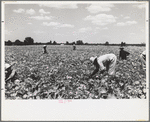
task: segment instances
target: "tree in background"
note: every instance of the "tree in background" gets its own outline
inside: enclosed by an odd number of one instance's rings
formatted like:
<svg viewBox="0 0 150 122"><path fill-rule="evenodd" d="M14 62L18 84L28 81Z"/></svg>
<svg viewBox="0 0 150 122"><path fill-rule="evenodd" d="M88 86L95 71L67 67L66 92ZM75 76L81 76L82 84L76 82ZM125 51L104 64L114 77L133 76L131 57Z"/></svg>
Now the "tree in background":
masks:
<svg viewBox="0 0 150 122"><path fill-rule="evenodd" d="M57 45L57 42L55 41L53 41L53 45Z"/></svg>
<svg viewBox="0 0 150 122"><path fill-rule="evenodd" d="M70 42L66 41L66 45L69 45L69 43Z"/></svg>
<svg viewBox="0 0 150 122"><path fill-rule="evenodd" d="M30 37L26 37L24 41L24 45L33 45L34 44L34 40Z"/></svg>
<svg viewBox="0 0 150 122"><path fill-rule="evenodd" d="M52 41L50 40L49 44L52 44Z"/></svg>
<svg viewBox="0 0 150 122"><path fill-rule="evenodd" d="M21 42L18 38L14 43L14 45L23 45L25 43Z"/></svg>
<svg viewBox="0 0 150 122"><path fill-rule="evenodd" d="M50 39L50 42L47 42L48 45L52 45L52 41Z"/></svg>
<svg viewBox="0 0 150 122"><path fill-rule="evenodd" d="M13 44L10 40L6 41L5 40L5 45L9 45L9 46Z"/></svg>
<svg viewBox="0 0 150 122"><path fill-rule="evenodd" d="M108 46L109 44L108 40L107 42L106 40L105 45Z"/></svg>
<svg viewBox="0 0 150 122"><path fill-rule="evenodd" d="M72 42L72 44L75 44L75 42Z"/></svg>
<svg viewBox="0 0 150 122"><path fill-rule="evenodd" d="M84 44L82 40L78 40L77 42L76 40L76 45L83 45Z"/></svg>

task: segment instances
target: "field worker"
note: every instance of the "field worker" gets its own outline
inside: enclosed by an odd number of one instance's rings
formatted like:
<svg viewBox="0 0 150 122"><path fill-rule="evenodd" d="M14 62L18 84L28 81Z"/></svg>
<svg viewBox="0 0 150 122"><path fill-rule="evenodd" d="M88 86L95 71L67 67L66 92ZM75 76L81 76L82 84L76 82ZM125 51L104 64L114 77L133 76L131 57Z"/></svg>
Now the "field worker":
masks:
<svg viewBox="0 0 150 122"><path fill-rule="evenodd" d="M44 45L43 47L44 51L44 54L47 53L46 47L48 46Z"/></svg>
<svg viewBox="0 0 150 122"><path fill-rule="evenodd" d="M12 63L11 65L7 63L5 63L5 82L9 81L10 79L12 82L17 74L15 70L11 68L13 67L12 66L16 63Z"/></svg>
<svg viewBox="0 0 150 122"><path fill-rule="evenodd" d="M115 68L117 59L116 55L112 54L106 54L104 55L103 55L99 57L95 56L97 57L91 57L90 59L93 63L96 68L90 76L90 78L98 72L100 68L100 73L104 75L105 74L107 74L113 76L115 73Z"/></svg>
<svg viewBox="0 0 150 122"><path fill-rule="evenodd" d="M144 50L140 56L140 58L142 69L144 65L146 65L146 49L145 52Z"/></svg>
<svg viewBox="0 0 150 122"><path fill-rule="evenodd" d="M76 46L77 45L73 44L73 50L76 50Z"/></svg>
<svg viewBox="0 0 150 122"><path fill-rule="evenodd" d="M120 48L119 59L124 60L126 60L128 55L131 54L129 52L125 51L123 47Z"/></svg>

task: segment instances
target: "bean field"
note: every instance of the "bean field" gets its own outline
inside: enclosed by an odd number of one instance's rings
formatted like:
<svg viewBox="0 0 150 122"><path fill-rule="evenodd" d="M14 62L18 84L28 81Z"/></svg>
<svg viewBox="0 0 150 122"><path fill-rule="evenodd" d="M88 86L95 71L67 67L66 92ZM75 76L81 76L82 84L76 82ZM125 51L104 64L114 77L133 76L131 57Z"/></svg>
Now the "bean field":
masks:
<svg viewBox="0 0 150 122"><path fill-rule="evenodd" d="M119 46L76 46L77 50L73 50L72 46L63 45L63 46L58 45L54 46L50 45L47 46L47 50L48 54L43 54L43 45L35 45L31 46L5 46L5 62L9 63L16 62L12 69L16 69L17 75L17 79L13 82L8 82L5 86L5 98L13 100L18 99L146 99L146 71L140 67L139 56L146 48L145 47L129 46L124 48L130 53L127 60L119 60ZM98 56L109 53L113 53L117 56L116 73L114 79L109 80L107 75L102 78L100 73L97 73L93 78L89 79L88 76L92 73L95 68L89 59L92 56Z"/></svg>

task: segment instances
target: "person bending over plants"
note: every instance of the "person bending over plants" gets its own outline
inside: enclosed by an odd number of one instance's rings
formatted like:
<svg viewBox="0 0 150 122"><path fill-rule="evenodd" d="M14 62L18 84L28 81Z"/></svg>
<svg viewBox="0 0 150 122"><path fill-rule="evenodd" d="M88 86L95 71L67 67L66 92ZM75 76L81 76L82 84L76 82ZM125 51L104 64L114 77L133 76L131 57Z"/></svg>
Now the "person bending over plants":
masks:
<svg viewBox="0 0 150 122"><path fill-rule="evenodd" d="M96 68L93 72L89 77L90 78L92 78L93 74L94 76L100 69L100 73L104 75L103 76L107 75L107 74L111 76L114 76L115 72L116 63L117 59L116 55L112 54L104 54L106 55L102 55L98 57L97 56L93 57L90 58L90 59Z"/></svg>
<svg viewBox="0 0 150 122"><path fill-rule="evenodd" d="M16 63L12 63L11 65L7 63L5 63L5 82L7 83L9 81L14 82L14 81L17 77L17 75L16 70L11 67Z"/></svg>
<svg viewBox="0 0 150 122"><path fill-rule="evenodd" d="M73 44L73 50L76 50L76 46L77 45Z"/></svg>
<svg viewBox="0 0 150 122"><path fill-rule="evenodd" d="M46 49L47 47L45 44L43 47L44 51L43 54L47 54L48 53Z"/></svg>
<svg viewBox="0 0 150 122"><path fill-rule="evenodd" d="M146 49L145 52L144 50L140 56L141 68L143 69L147 69L145 68L146 66Z"/></svg>

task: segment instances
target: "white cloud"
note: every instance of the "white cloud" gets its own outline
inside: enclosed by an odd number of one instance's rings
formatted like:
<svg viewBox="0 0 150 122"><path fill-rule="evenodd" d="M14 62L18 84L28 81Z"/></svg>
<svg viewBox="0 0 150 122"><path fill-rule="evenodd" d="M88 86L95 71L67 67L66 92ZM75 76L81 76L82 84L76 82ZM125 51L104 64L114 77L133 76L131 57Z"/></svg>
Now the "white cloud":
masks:
<svg viewBox="0 0 150 122"><path fill-rule="evenodd" d="M40 7L44 6L47 7L61 9L77 9L78 8L77 4L72 3L74 4L66 3L56 3L58 4L54 3L50 3L52 4L39 4Z"/></svg>
<svg viewBox="0 0 150 122"><path fill-rule="evenodd" d="M139 5L133 5L133 7L136 7L140 9L146 8L146 4L141 4Z"/></svg>
<svg viewBox="0 0 150 122"><path fill-rule="evenodd" d="M120 26L124 26L136 24L138 23L135 21L128 21L126 22L119 22L115 25Z"/></svg>
<svg viewBox="0 0 150 122"><path fill-rule="evenodd" d="M26 14L30 14L31 15L35 14L35 10L33 9L28 9L27 11L26 9Z"/></svg>
<svg viewBox="0 0 150 122"><path fill-rule="evenodd" d="M46 26L57 26L61 24L57 22L53 22L47 23L49 22L43 22L43 25Z"/></svg>
<svg viewBox="0 0 150 122"><path fill-rule="evenodd" d="M88 31L91 31L93 29L91 27L87 27L85 28L80 28L79 31L80 33L84 33Z"/></svg>
<svg viewBox="0 0 150 122"><path fill-rule="evenodd" d="M39 12L41 14L50 14L50 12L45 12L44 9L40 9Z"/></svg>
<svg viewBox="0 0 150 122"><path fill-rule="evenodd" d="M99 15L91 16L92 15L87 16L84 20L91 20L93 24L100 25L102 26L116 22L116 17L112 16L114 15L101 14L97 14Z"/></svg>
<svg viewBox="0 0 150 122"><path fill-rule="evenodd" d="M124 17L124 19L131 19L129 18L131 17L128 16Z"/></svg>
<svg viewBox="0 0 150 122"><path fill-rule="evenodd" d="M75 25L67 24L62 24L57 22L53 22L47 23L49 22L43 22L43 25L46 26L53 26L57 28L65 27L69 28L73 28L74 26Z"/></svg>
<svg viewBox="0 0 150 122"><path fill-rule="evenodd" d="M136 24L138 23L135 21L128 21L125 23L129 25Z"/></svg>
<svg viewBox="0 0 150 122"><path fill-rule="evenodd" d="M50 16L31 16L33 17L29 17L37 20L50 20L54 17Z"/></svg>
<svg viewBox="0 0 150 122"><path fill-rule="evenodd" d="M13 12L17 13L21 13L25 12L25 10L21 8L17 10L13 10Z"/></svg>
<svg viewBox="0 0 150 122"><path fill-rule="evenodd" d="M98 4L94 3L92 4L88 7L85 8L91 13L95 13L107 11L111 11L111 8L115 6L111 3L104 3L106 4L102 3L104 4Z"/></svg>
<svg viewBox="0 0 150 122"><path fill-rule="evenodd" d="M33 9L28 9L27 11L26 9L26 14L30 14L31 15L35 14L35 10ZM24 13L25 11L25 10L21 8L17 10L13 10L13 12L18 13Z"/></svg>
<svg viewBox="0 0 150 122"><path fill-rule="evenodd" d="M125 26L127 24L123 22L119 22L118 21L117 26Z"/></svg>
<svg viewBox="0 0 150 122"><path fill-rule="evenodd" d="M59 27L66 27L73 28L74 26L75 25L68 24L64 24Z"/></svg>

